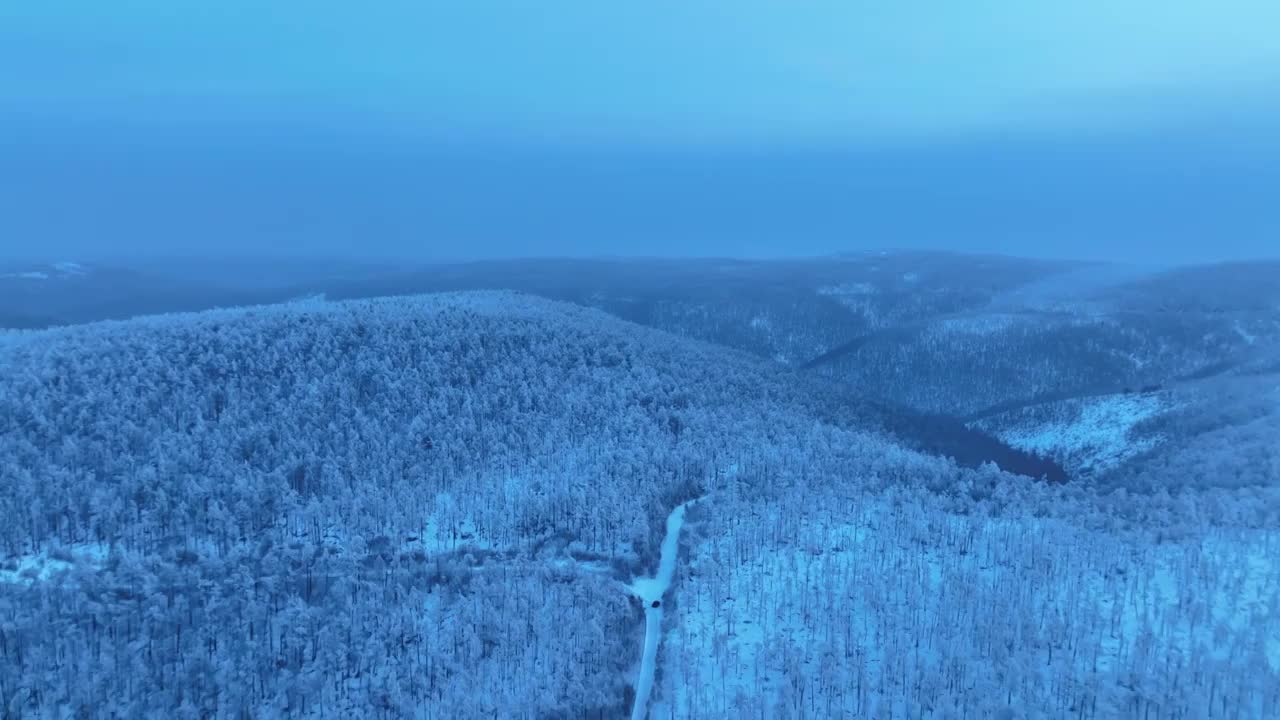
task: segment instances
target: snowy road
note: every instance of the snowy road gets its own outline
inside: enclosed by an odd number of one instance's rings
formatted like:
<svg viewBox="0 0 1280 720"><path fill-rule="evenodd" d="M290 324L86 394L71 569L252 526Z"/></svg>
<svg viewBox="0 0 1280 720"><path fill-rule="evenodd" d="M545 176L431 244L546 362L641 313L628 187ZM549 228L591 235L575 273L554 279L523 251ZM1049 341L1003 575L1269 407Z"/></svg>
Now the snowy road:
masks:
<svg viewBox="0 0 1280 720"><path fill-rule="evenodd" d="M646 715L654 678L658 646L660 641L663 612L661 601L670 584L674 573L677 557L679 535L683 526L685 509L697 500L691 500L676 507L668 517L664 539L661 548L660 562L657 574L653 577L635 579L630 589L637 596L643 600L645 608L646 628L644 647L632 713L632 720L642 720Z"/></svg>

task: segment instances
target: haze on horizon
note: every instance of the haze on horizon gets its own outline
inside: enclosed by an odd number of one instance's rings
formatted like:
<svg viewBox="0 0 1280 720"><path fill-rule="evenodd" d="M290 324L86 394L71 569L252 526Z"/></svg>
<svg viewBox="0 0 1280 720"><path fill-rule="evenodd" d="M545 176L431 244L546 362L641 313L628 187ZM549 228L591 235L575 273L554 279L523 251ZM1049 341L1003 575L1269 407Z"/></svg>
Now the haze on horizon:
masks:
<svg viewBox="0 0 1280 720"><path fill-rule="evenodd" d="M1280 44L1274 41L1280 7L1266 0L1166 3L1093 0L1047 6L997 0L966 3L660 2L628 7L580 1L549 4L384 2L368 8L339 2L136 0L108 4L69 0L0 6L0 256L33 258L243 254L433 259L550 255L794 256L897 247L1166 263L1274 257L1280 244Z"/></svg>

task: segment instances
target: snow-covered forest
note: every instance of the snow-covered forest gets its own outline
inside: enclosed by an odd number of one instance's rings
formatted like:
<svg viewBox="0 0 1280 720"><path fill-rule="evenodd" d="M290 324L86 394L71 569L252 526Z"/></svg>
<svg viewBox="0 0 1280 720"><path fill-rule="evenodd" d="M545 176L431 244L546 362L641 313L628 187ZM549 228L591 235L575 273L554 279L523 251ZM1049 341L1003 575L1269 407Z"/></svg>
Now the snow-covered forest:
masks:
<svg viewBox="0 0 1280 720"><path fill-rule="evenodd" d="M1272 520L1231 516L1266 499L1202 492L1158 498L1142 520L1119 521L1122 510L1105 501L1034 487L975 501L963 487L935 495L897 486L878 491L822 488L806 482L764 498L738 485L717 493L717 505L693 523L690 560L667 612L673 618L663 660L665 717L921 717L1149 718L1273 717L1280 709L1280 533Z"/></svg>
<svg viewBox="0 0 1280 720"><path fill-rule="evenodd" d="M656 571L668 513L690 499L670 586L663 596L648 717L1023 717L1266 718L1280 713L1280 506L1273 468L1239 483L1175 483L1142 492L1114 484L1048 483L921 452L854 411L829 380L758 356L636 325L595 310L516 293L483 292L331 302L322 299L9 333L0 344L0 608L0 717L618 717L632 712L647 614L633 582Z"/></svg>
<svg viewBox="0 0 1280 720"><path fill-rule="evenodd" d="M547 2L256 0L0 0L0 720L1280 720L1280 41L1280 0L1157 2Z"/></svg>

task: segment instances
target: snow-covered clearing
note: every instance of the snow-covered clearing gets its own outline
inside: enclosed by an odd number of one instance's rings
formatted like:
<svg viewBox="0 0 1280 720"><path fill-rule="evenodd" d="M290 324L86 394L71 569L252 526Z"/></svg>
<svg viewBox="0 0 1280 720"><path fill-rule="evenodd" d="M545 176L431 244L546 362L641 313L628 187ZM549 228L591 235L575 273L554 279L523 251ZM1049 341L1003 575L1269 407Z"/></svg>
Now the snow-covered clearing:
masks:
<svg viewBox="0 0 1280 720"><path fill-rule="evenodd" d="M494 550L497 546L479 533L474 521L469 518L460 518L446 522L434 515L428 519L417 542L425 552L431 555L455 551L462 547L476 550Z"/></svg>
<svg viewBox="0 0 1280 720"><path fill-rule="evenodd" d="M43 549L37 552L0 559L0 583L29 585L50 580L77 567L98 568L102 566L108 555L109 549L105 545L93 543L80 543L68 547L56 549Z"/></svg>
<svg viewBox="0 0 1280 720"><path fill-rule="evenodd" d="M850 296L863 296L874 295L877 293L877 289L873 284L865 282L847 282L842 284L823 286L818 288L817 293L823 296L834 297L840 299Z"/></svg>

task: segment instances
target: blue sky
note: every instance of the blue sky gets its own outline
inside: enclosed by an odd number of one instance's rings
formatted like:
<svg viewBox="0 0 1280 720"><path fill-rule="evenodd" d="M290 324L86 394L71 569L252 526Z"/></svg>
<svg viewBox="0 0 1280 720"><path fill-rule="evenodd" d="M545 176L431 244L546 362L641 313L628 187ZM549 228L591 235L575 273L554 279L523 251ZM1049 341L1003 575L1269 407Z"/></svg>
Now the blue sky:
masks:
<svg viewBox="0 0 1280 720"><path fill-rule="evenodd" d="M1162 251L1170 261L1277 254L1280 220L1266 197L1280 177L1280 41L1280 5L1271 0L1031 3L1006 0L863 2L401 2L116 0L111 2L15 1L0 5L0 171L0 237L66 253L248 251L269 246L277 251L449 257L545 254L783 254L829 252L887 245L1135 259Z"/></svg>

